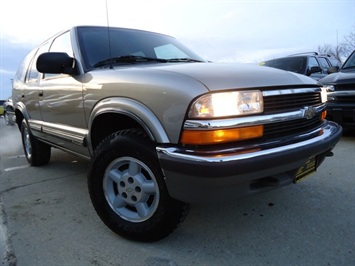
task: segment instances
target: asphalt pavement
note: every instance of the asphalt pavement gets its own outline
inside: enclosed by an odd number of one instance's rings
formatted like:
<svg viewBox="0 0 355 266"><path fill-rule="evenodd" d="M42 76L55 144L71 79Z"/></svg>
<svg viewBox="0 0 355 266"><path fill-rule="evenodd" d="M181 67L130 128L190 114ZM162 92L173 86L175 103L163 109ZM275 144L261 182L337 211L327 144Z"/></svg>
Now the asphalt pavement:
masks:
<svg viewBox="0 0 355 266"><path fill-rule="evenodd" d="M19 130L14 126L6 126L0 117L0 265L17 265L21 266L34 265L69 265L157 265L293 265L355 265L355 132L342 137L334 151L334 156L326 159L317 172L298 183L268 192L225 204L209 206L193 206L185 222L167 238L155 243L141 243L129 241L118 236L105 227L94 211L89 198L86 181L88 162L82 159L52 148L52 158L48 165L41 167L29 167L23 155Z"/></svg>

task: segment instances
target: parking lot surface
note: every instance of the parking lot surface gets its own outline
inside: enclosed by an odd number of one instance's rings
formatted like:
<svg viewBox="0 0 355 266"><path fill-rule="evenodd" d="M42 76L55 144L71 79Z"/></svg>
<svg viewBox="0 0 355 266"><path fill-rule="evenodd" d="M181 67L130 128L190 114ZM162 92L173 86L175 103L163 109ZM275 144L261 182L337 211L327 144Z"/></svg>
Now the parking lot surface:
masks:
<svg viewBox="0 0 355 266"><path fill-rule="evenodd" d="M89 162L56 149L52 149L52 158L48 165L41 167L29 167L23 155L19 130L14 126L6 126L0 117L0 250L1 265L190 265L355 265L355 140L354 133L346 134L335 148L333 157L326 160L317 172L297 184L221 205L207 206L192 206L190 213L185 222L166 239L153 243L141 243L129 241L118 236L105 227L96 214L91 204L87 189L86 178Z"/></svg>

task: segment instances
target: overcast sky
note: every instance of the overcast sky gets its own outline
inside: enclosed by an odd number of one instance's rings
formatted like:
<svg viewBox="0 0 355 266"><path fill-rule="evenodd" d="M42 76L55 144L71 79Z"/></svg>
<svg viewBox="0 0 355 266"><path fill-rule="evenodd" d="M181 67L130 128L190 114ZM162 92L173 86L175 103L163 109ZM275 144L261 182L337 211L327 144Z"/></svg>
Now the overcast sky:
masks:
<svg viewBox="0 0 355 266"><path fill-rule="evenodd" d="M107 0L109 25L113 26L133 28L148 30L175 36L197 53L206 59L219 62L257 63L264 60L294 53L316 51L319 45L328 44L335 45L343 40L345 36L355 30L355 0L256 0L252 1L234 0L225 1L211 0ZM0 99L5 99L11 95L11 80L23 58L30 50L43 41L58 32L76 25L107 25L106 6L106 0L0 0L0 90Z"/></svg>

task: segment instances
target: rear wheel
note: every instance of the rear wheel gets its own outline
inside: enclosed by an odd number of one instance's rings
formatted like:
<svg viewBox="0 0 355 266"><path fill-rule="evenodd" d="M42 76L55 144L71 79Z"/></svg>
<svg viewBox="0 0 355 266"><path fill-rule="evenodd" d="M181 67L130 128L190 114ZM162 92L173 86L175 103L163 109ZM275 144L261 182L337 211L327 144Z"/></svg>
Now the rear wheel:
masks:
<svg viewBox="0 0 355 266"><path fill-rule="evenodd" d="M50 159L51 153L51 147L48 145L40 141L33 136L30 131L27 123L25 119L23 119L21 126L21 134L23 146L26 158L29 163L33 166L40 166L48 163Z"/></svg>
<svg viewBox="0 0 355 266"><path fill-rule="evenodd" d="M14 120L13 122L12 116L9 115L8 112L5 112L4 114L5 124L8 125L12 125L10 126L14 125Z"/></svg>
<svg viewBox="0 0 355 266"><path fill-rule="evenodd" d="M139 130L124 130L111 135L103 141L96 150L88 177L88 185L91 199L96 211L102 220L111 230L120 235L127 238L140 241L156 241L165 237L173 231L184 219L188 212L189 208L188 204L175 200L170 197L166 188L163 175L159 165L155 150L155 145Z"/></svg>

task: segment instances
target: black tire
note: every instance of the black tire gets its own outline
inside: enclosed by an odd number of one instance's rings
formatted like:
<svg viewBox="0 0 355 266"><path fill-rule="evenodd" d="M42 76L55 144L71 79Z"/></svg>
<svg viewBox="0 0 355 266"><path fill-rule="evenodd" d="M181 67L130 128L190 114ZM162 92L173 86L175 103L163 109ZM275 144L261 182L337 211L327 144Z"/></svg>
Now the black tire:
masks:
<svg viewBox="0 0 355 266"><path fill-rule="evenodd" d="M88 187L92 203L101 220L114 232L126 238L137 241L150 242L160 240L168 235L183 222L189 210L189 205L171 198L168 193L157 157L154 143L149 140L141 130L131 129L114 133L101 142L95 152L88 175Z"/></svg>
<svg viewBox="0 0 355 266"><path fill-rule="evenodd" d="M49 162L51 154L51 148L52 147L47 144L40 141L33 136L25 119L23 119L21 126L21 132L22 142L25 154L27 160L31 166L39 166L47 164Z"/></svg>

